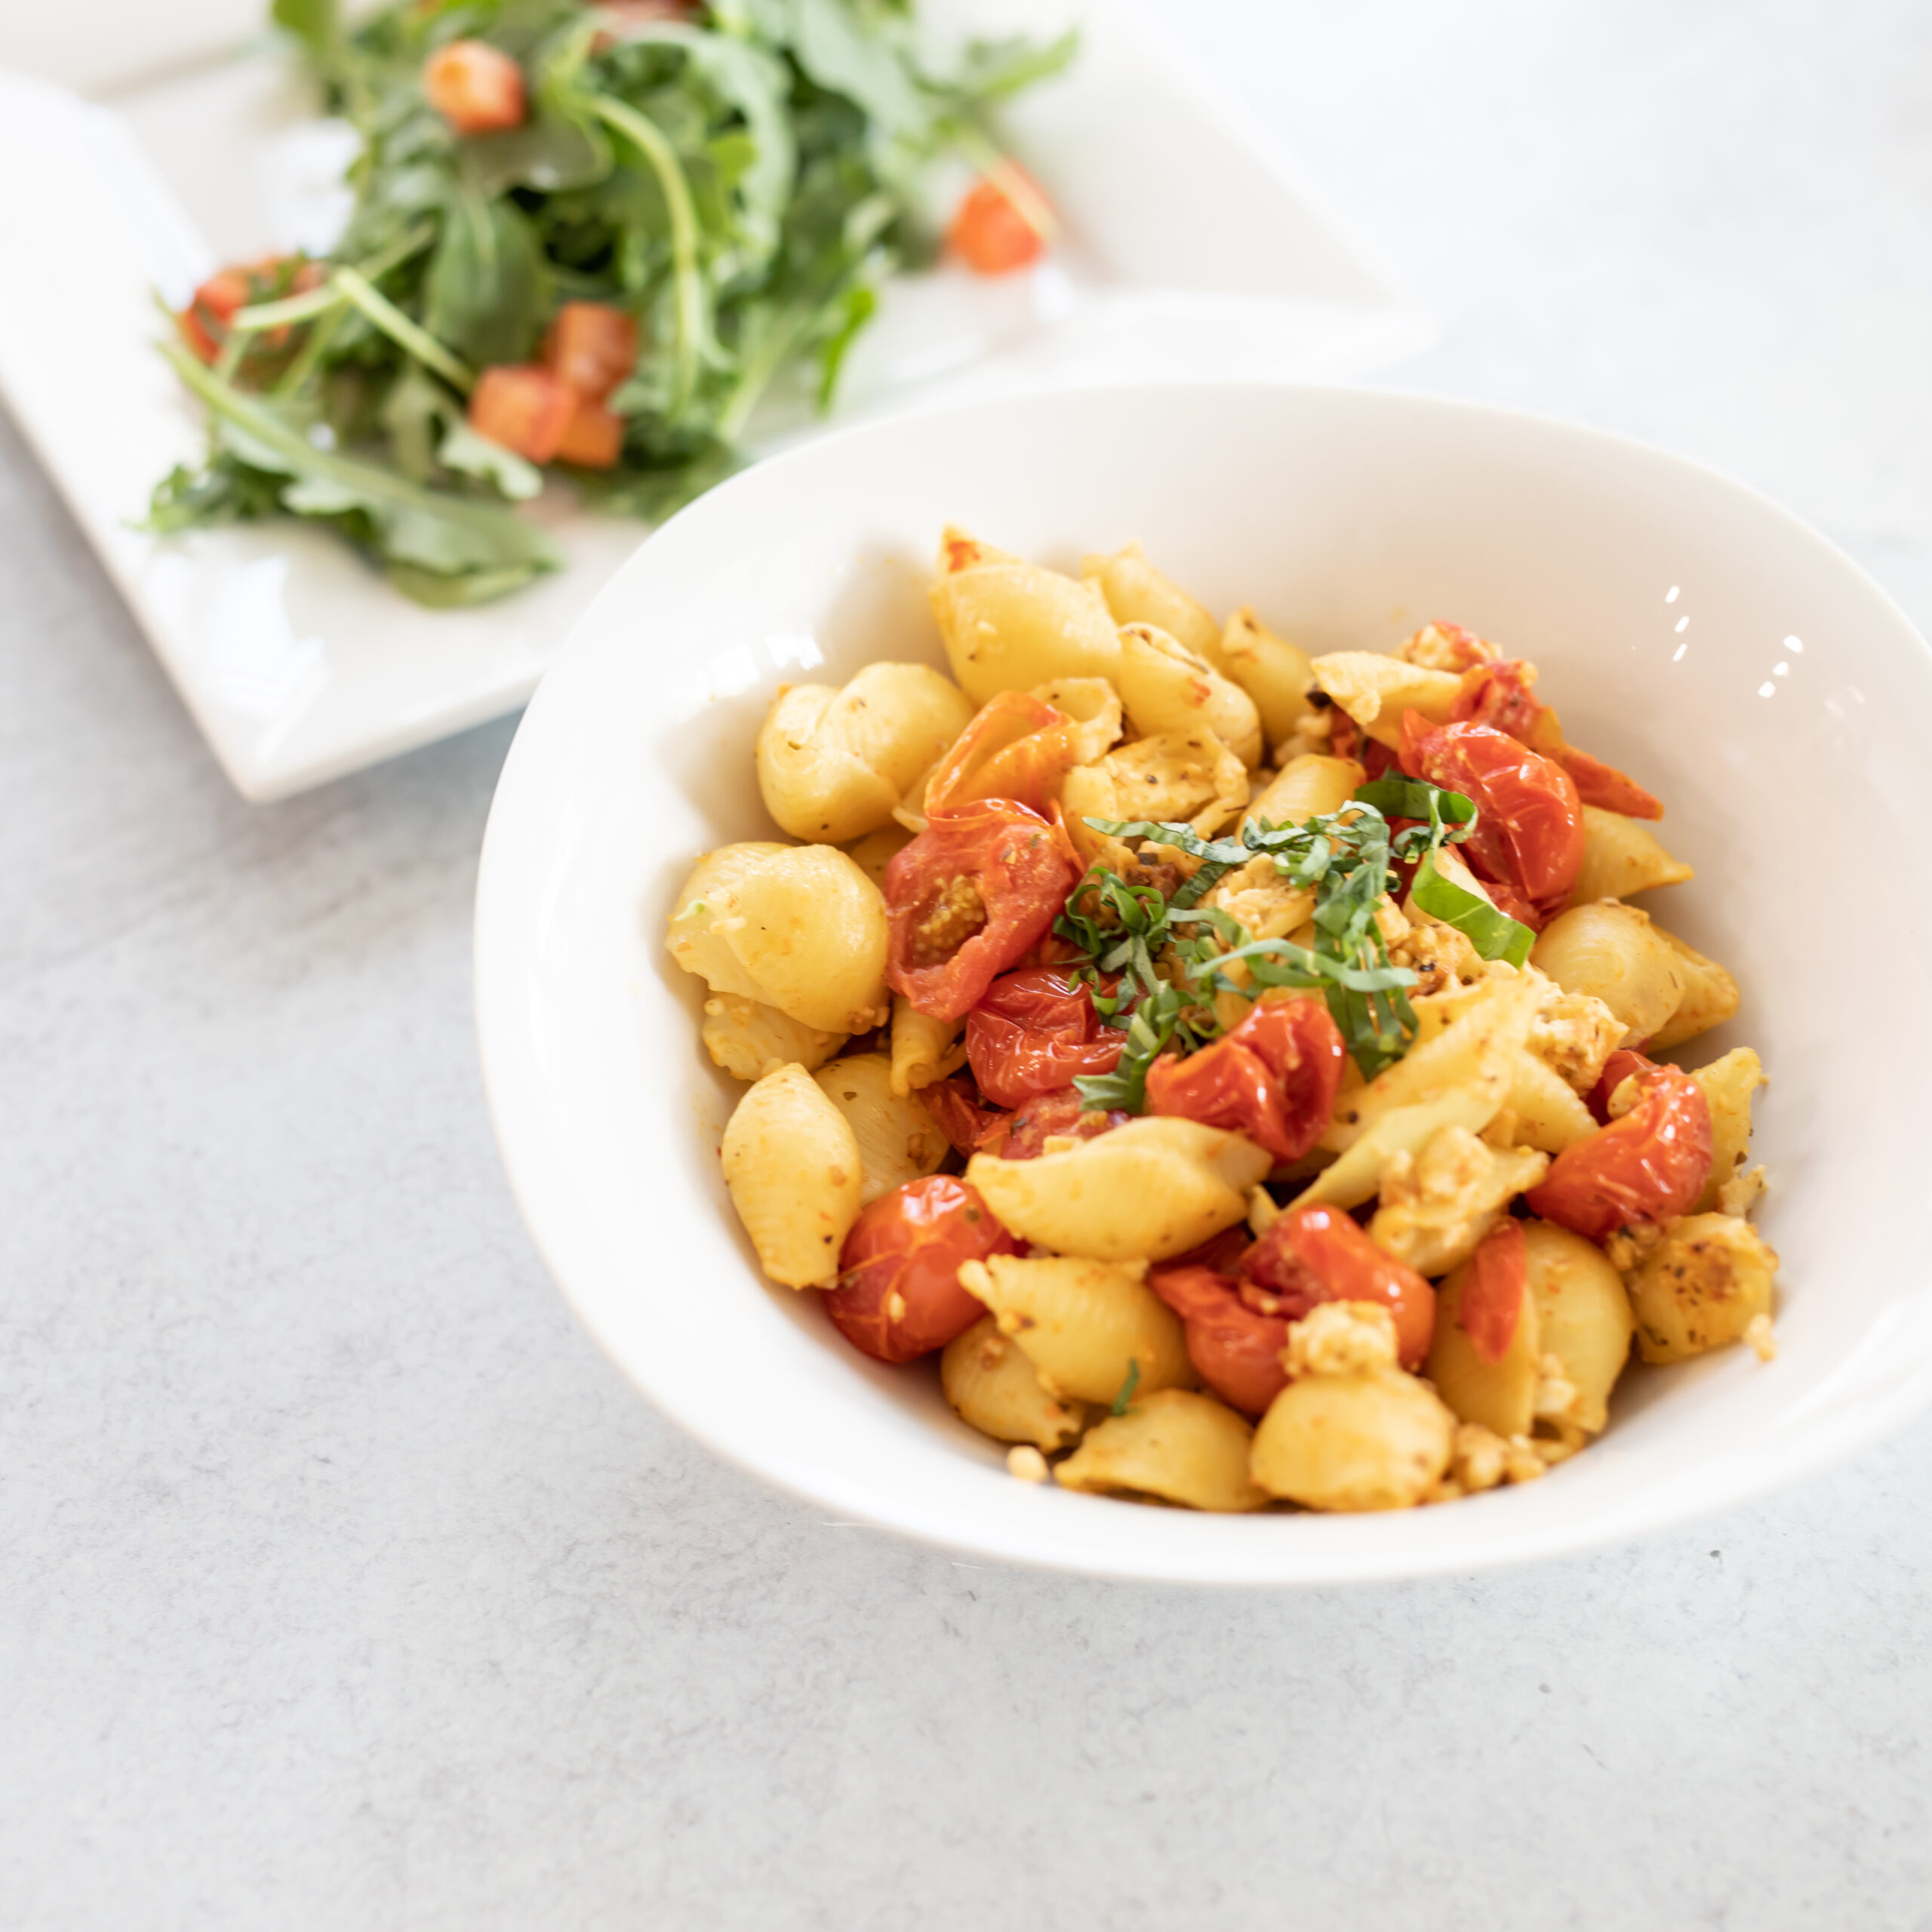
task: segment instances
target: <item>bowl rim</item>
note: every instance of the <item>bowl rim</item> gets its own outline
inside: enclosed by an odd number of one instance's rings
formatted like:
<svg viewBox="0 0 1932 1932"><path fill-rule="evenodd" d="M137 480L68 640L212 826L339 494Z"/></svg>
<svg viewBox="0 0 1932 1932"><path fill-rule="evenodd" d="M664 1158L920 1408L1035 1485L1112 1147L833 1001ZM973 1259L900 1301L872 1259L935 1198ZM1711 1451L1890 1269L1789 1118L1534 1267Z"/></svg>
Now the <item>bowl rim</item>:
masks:
<svg viewBox="0 0 1932 1932"><path fill-rule="evenodd" d="M1380 1524L1383 1517L1297 1515L1278 1520L1321 1526L1324 1549L1315 1561L1207 1561L1181 1571L1150 1546L1146 1556L1063 1553L1045 1534L1001 1537L958 1524L943 1514L796 1462L766 1461L679 1399L674 1377L651 1378L614 1345L563 1258L558 1167L544 1146L522 1131L516 1092L537 1071L520 1044L525 982L511 965L525 929L512 922L517 874L540 869L536 848L515 848L510 828L541 773L587 651L583 641L625 599L639 558L691 521L729 515L737 497L860 442L893 439L964 417L1034 410L1075 397L1086 403L1225 397L1229 392L1359 399L1363 407L1510 424L1589 448L1618 451L1688 475L1754 507L1850 579L1913 641L1932 671L1932 646L1884 586L1829 538L1761 490L1638 437L1543 412L1384 385L1205 377L1188 381L1053 387L1023 395L935 405L838 429L757 463L714 488L643 538L577 619L519 722L491 801L478 859L472 987L486 1105L512 1195L547 1272L580 1321L631 1386L687 1434L744 1472L837 1517L832 1526L882 1528L961 1555L1060 1574L1195 1587L1284 1588L1401 1581L1524 1565L1647 1537L1750 1500L1788 1481L1844 1460L1932 1405L1932 1350L1915 1367L1823 1406L1801 1433L1708 1458L1689 1481L1541 1529L1530 1547L1494 1516L1510 1492L1465 1499L1455 1514L1468 1533L1438 1547L1349 1549L1349 1527ZM1054 1494L1059 1502L1112 1509L1106 1500Z"/></svg>

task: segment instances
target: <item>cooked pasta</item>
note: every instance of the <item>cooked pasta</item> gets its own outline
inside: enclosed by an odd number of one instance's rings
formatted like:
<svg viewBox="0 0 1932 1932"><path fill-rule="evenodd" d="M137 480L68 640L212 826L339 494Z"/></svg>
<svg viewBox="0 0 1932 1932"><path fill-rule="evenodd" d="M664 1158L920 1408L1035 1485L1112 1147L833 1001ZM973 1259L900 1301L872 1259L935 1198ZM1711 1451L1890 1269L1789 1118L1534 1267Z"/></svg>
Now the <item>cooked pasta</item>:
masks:
<svg viewBox="0 0 1932 1932"><path fill-rule="evenodd" d="M1055 1478L1062 1487L1106 1494L1125 1493L1212 1512L1240 1512L1264 1507L1269 1499L1250 1474L1254 1428L1226 1405L1197 1392L1171 1388L1135 1399L1123 1412L1103 1419L1084 1436L1075 1453L1057 1466Z"/></svg>
<svg viewBox="0 0 1932 1932"><path fill-rule="evenodd" d="M975 708L958 687L926 665L875 663L865 667L842 689L808 684L782 690L759 735L755 755L761 791L768 811L783 830L801 839L841 844L885 826L914 783L937 761L969 724Z"/></svg>
<svg viewBox="0 0 1932 1932"><path fill-rule="evenodd" d="M955 681L977 706L1008 690L1028 690L1057 677L1118 678L1120 651L1116 622L1098 589L1020 560L949 528L941 543L940 571L931 598Z"/></svg>
<svg viewBox="0 0 1932 1932"><path fill-rule="evenodd" d="M1120 626L1146 625L1157 628L1218 671L1224 669L1221 651L1222 628L1210 611L1154 568L1136 541L1112 555L1089 555L1082 561L1082 577L1097 587L1113 618Z"/></svg>
<svg viewBox="0 0 1932 1932"><path fill-rule="evenodd" d="M781 688L758 736L755 780L780 838L728 845L698 857L673 905L669 950L705 986L700 1038L721 1073L745 1083L721 1142L727 1190L768 1280L820 1293L828 1334L888 1364L936 1356L946 1401L1011 1476L1109 1500L1240 1515L1432 1506L1544 1475L1610 1430L1622 1378L1740 1342L1770 1355L1778 1258L1748 1217L1765 1183L1750 1150L1758 1056L1739 1046L1689 1073L1663 1057L1746 1010L1734 977L1629 900L1693 876L1655 831L1663 806L1633 780L1570 744L1528 662L1447 621L1314 658L1241 608L1217 614L1131 546L1084 559L1079 580L949 529L931 597L952 676L919 663L866 665L844 682Z"/></svg>
<svg viewBox="0 0 1932 1932"><path fill-rule="evenodd" d="M1111 1404L1124 1390L1146 1392L1186 1385L1194 1380L1180 1320L1144 1283L1145 1268L1069 1257L997 1257L961 1264L960 1284L993 1313L1001 1333L1016 1342L1050 1393L1061 1398Z"/></svg>
<svg viewBox="0 0 1932 1932"><path fill-rule="evenodd" d="M847 1119L802 1066L792 1064L766 1074L746 1091L727 1124L720 1152L728 1189L768 1278L792 1289L828 1286L838 1278L841 1247L862 1206L862 1158L854 1131Z"/></svg>
<svg viewBox="0 0 1932 1932"><path fill-rule="evenodd" d="M1204 657L1150 624L1124 625L1121 632L1120 688L1126 716L1137 736L1145 738L1164 734L1210 734L1251 769L1262 762L1263 741L1260 715L1254 702L1239 685L1220 675Z"/></svg>
<svg viewBox="0 0 1932 1932"><path fill-rule="evenodd" d="M914 1099L894 1092L891 1056L877 1052L842 1057L820 1068L814 1075L818 1085L845 1118L854 1136L862 1166L862 1206L918 1177L936 1172L948 1151L948 1143L930 1113Z"/></svg>

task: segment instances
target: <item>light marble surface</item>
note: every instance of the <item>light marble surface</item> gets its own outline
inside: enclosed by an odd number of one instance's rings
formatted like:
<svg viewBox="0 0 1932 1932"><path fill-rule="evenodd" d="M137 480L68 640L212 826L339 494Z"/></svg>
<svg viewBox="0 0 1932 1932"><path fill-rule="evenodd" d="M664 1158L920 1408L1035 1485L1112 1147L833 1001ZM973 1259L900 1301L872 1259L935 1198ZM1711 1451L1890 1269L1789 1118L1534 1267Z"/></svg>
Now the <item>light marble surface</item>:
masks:
<svg viewBox="0 0 1932 1932"><path fill-rule="evenodd" d="M633 1397L568 1321L518 1228L483 1119L469 1026L467 925L476 845L509 729L500 725L287 805L249 808L229 794L29 456L0 424L0 1923L10 1927L1102 1928L1932 1927L1930 1420L1859 1462L1747 1510L1634 1548L1481 1580L1296 1595L1185 1595L984 1569L819 1518L691 1447ZM1175 17L1294 147L1329 200L1443 318L1442 344L1400 380L1627 429L1755 481L1820 523L1932 626L1932 17L1909 1L1432 5L1171 0Z"/></svg>

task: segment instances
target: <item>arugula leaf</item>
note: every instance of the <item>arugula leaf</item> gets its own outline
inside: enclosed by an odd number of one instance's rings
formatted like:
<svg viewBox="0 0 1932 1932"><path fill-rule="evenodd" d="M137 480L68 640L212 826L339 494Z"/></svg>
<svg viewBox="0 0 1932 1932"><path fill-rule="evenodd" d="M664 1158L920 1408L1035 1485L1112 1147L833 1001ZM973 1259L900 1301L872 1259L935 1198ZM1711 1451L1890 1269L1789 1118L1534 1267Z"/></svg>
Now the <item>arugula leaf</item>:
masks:
<svg viewBox="0 0 1932 1932"><path fill-rule="evenodd" d="M423 324L429 334L476 365L520 361L533 349L552 302L551 281L541 248L528 220L511 200L487 198L478 186L470 181L460 185L448 210L425 280Z"/></svg>
<svg viewBox="0 0 1932 1932"><path fill-rule="evenodd" d="M1519 922L1442 875L1435 867L1432 854L1425 857L1414 878L1411 894L1418 908L1466 935L1484 960L1503 960L1519 968L1525 964L1537 936L1533 928Z"/></svg>

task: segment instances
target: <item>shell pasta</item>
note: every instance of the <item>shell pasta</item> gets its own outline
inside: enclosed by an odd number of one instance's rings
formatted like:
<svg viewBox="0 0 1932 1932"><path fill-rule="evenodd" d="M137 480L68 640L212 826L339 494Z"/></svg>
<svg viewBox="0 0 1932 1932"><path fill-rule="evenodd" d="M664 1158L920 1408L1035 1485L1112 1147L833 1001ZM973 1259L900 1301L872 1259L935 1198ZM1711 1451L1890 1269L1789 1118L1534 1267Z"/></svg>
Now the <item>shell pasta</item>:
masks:
<svg viewBox="0 0 1932 1932"><path fill-rule="evenodd" d="M836 684L781 688L757 738L754 780L778 835L698 855L673 903L668 949L697 981L703 1048L743 1088L719 1148L728 1192L762 1274L824 1308L828 1341L903 1368L930 1358L950 1409L1021 1478L1091 1499L1234 1514L1406 1509L1543 1477L1612 1428L1620 1382L1735 1343L1772 1356L1778 1258L1751 1219L1765 1179L1750 1158L1758 1055L1694 1048L1746 1008L1744 989L1651 902L1693 878L1660 829L1663 805L1637 780L1570 743L1530 661L1450 621L1317 654L1245 606L1216 611L1132 543L1063 574L951 528L942 534L930 597L947 665L881 661Z"/></svg>

